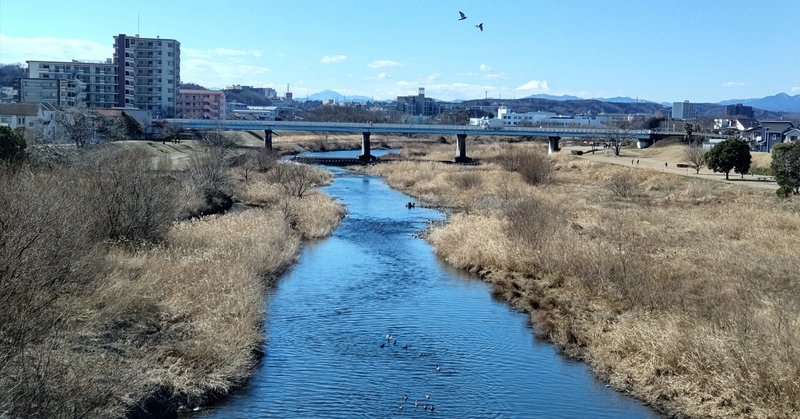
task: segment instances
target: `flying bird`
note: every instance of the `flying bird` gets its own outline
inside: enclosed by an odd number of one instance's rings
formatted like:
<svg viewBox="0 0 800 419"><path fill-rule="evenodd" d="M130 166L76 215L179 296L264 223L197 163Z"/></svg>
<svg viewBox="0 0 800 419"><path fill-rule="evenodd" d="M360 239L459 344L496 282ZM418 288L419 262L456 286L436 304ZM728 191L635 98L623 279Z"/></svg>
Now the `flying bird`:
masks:
<svg viewBox="0 0 800 419"><path fill-rule="evenodd" d="M463 12L459 11L460 17L459 21L461 20L465 20L467 17Z"/></svg>
<svg viewBox="0 0 800 419"><path fill-rule="evenodd" d="M474 26L477 28L481 31L483 31L483 23L481 23L477 25Z"/></svg>

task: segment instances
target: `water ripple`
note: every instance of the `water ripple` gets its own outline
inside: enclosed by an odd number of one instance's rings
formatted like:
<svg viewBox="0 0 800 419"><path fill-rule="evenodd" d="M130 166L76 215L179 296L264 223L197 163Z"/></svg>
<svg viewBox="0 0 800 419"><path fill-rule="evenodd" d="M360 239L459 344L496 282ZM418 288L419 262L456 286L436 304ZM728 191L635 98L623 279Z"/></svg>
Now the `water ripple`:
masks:
<svg viewBox="0 0 800 419"><path fill-rule="evenodd" d="M562 359L550 345L536 341L527 325L526 316L493 299L487 285L442 266L428 245L414 235L429 220L442 218L441 213L421 208L409 210L402 205L412 199L390 189L377 177L339 173L328 191L348 205L348 216L330 238L304 250L297 265L280 280L268 303L266 358L250 384L227 402L201 414L210 417L291 417L314 418L437 417L480 418L557 417L654 417L654 413L596 382L584 365ZM423 408L426 404L434 406L435 412Z"/></svg>

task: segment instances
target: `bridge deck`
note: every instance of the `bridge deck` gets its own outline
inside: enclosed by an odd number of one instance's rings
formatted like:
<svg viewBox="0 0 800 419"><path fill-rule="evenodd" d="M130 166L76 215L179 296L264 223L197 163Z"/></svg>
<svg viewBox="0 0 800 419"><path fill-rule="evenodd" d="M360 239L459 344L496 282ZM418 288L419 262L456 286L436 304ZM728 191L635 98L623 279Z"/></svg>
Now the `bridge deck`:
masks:
<svg viewBox="0 0 800 419"><path fill-rule="evenodd" d="M636 139L646 139L657 133L649 130L594 129L582 128L515 127L509 127L486 129L478 126L450 125L398 124L307 122L285 121L206 120L190 119L166 119L165 121L177 127L188 129L209 130L262 130L285 131L329 132L404 134L461 135L480 136L525 136L548 137L592 138L613 137Z"/></svg>

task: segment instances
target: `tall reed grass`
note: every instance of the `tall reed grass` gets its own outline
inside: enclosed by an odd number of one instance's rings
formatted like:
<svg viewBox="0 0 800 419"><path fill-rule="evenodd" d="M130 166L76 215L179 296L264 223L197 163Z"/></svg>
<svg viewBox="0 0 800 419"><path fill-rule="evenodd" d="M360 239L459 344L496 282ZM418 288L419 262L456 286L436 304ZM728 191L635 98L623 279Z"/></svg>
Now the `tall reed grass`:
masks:
<svg viewBox="0 0 800 419"><path fill-rule="evenodd" d="M342 207L313 188L330 176L308 168L314 176L299 197L280 184L268 184L269 174L243 182L224 154L212 152L196 158L189 173L153 173L150 160L112 151L108 154L88 154L71 167L0 169L0 398L0 417L101 417L173 415L180 409L198 406L228 393L250 375L262 349L266 294L273 281L295 260L302 239L324 237L337 225L343 213ZM179 214L197 213L186 205L203 205L208 191L234 195L240 191L260 207L239 212L176 221Z"/></svg>

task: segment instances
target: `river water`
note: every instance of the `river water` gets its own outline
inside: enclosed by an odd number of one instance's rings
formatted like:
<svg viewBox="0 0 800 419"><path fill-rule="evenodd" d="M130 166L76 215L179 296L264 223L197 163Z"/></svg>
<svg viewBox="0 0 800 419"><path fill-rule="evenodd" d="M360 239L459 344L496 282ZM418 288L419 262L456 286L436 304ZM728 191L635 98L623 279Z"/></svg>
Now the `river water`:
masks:
<svg viewBox="0 0 800 419"><path fill-rule="evenodd" d="M656 418L654 411L598 382L585 365L561 357L551 344L536 339L528 325L527 315L492 297L489 287L478 279L446 266L435 256L431 247L415 235L430 222L444 219L442 214L432 209L404 207L412 199L388 187L381 178L335 169L335 181L324 190L345 204L349 213L330 238L306 246L293 269L279 279L268 301L265 329L267 340L263 362L249 384L222 404L200 414L204 417L348 418L359 417L527 418L584 417L599 418Z"/></svg>

